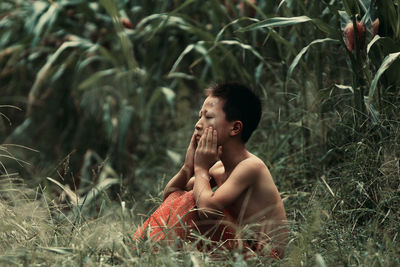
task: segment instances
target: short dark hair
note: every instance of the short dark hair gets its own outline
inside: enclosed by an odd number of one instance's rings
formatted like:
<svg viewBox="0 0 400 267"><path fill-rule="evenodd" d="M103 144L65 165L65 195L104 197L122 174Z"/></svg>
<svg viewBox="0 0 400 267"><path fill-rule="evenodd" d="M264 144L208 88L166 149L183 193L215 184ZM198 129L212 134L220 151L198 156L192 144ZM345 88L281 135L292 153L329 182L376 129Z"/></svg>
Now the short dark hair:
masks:
<svg viewBox="0 0 400 267"><path fill-rule="evenodd" d="M223 110L225 113L227 121L231 121L240 120L243 124L241 138L244 143L248 141L251 135L258 125L261 117L261 102L257 95L248 87L242 84L234 82L229 82L225 83L218 83L209 87L207 91L208 95L220 98L224 101Z"/></svg>

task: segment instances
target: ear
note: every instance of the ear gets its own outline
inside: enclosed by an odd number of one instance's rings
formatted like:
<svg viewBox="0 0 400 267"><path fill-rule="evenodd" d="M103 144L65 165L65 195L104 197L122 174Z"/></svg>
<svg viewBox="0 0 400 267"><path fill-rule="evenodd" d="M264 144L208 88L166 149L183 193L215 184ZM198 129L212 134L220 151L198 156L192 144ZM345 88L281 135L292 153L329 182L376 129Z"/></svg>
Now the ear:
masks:
<svg viewBox="0 0 400 267"><path fill-rule="evenodd" d="M231 127L232 127L230 132L230 136L235 136L241 133L243 128L243 123L240 121L233 121L231 125Z"/></svg>

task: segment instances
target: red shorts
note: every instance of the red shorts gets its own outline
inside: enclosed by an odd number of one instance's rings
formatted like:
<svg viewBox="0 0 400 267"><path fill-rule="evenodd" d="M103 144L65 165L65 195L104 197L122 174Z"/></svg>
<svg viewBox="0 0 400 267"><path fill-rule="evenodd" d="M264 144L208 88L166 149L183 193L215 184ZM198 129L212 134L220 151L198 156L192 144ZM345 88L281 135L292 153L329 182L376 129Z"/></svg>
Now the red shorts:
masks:
<svg viewBox="0 0 400 267"><path fill-rule="evenodd" d="M236 235L236 227L238 226L234 218L230 215L228 211L224 211L224 219L217 222L215 220L208 222L204 220L200 220L196 208L193 193L193 191L177 191L170 194L156 210L132 236L133 240L142 239L146 237L153 239L154 241L169 240L175 240L177 237L183 240L189 240L194 237L190 236L191 231L195 231L206 237L209 241L205 246L203 242L198 242L198 248L202 250L207 250L211 249L213 243L219 247L231 250L241 247L244 249L249 248L255 252L260 254L264 247L261 243L248 240L247 242L238 242ZM272 249L270 253L270 258L280 259L282 255L278 249Z"/></svg>

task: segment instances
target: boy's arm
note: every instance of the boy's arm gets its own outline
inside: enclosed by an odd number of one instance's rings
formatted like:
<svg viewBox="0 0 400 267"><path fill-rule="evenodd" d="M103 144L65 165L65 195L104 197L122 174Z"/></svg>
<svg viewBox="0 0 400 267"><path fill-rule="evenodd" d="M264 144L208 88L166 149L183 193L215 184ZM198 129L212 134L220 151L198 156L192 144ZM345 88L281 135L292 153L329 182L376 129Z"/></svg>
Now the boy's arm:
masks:
<svg viewBox="0 0 400 267"><path fill-rule="evenodd" d="M163 195L163 200L165 200L169 195L170 194L176 191L185 190L187 190L187 185L191 176L190 171L187 167L183 166L175 176L169 181L164 190Z"/></svg>
<svg viewBox="0 0 400 267"><path fill-rule="evenodd" d="M209 182L210 178L209 170L214 163L218 160L218 157L221 152L221 148L217 146L217 131L210 129L206 129L198 145L195 156L195 172L194 195L197 207L201 209L204 212L199 212L200 217L218 217L218 212L221 212L235 200L239 197L241 193L249 187L249 185L253 184L258 174L260 167L256 161L249 159L242 161L234 170L224 184L222 184L214 193L212 190Z"/></svg>
<svg viewBox="0 0 400 267"><path fill-rule="evenodd" d="M255 181L259 175L259 168L258 163L250 159L248 159L241 162L234 170L225 182L214 192L211 189L208 180L209 173L204 169L195 168L195 176L194 197L198 208L202 211L198 214L202 217L217 217L229 206L251 185L255 183Z"/></svg>
<svg viewBox="0 0 400 267"><path fill-rule="evenodd" d="M194 173L194 154L196 149L196 145L195 134L193 133L189 146L187 150L186 155L185 162L183 166L175 176L169 181L164 190L163 195L164 201L168 196L168 195L176 191L183 190L188 190L191 184L190 179Z"/></svg>

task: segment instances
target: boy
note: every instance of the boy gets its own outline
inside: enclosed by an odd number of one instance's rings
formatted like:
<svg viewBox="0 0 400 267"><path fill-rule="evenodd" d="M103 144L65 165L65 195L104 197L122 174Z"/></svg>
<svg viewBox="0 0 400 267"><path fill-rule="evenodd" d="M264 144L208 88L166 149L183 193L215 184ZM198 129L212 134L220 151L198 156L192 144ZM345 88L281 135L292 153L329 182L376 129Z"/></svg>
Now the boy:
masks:
<svg viewBox="0 0 400 267"><path fill-rule="evenodd" d="M261 115L261 102L250 89L240 84L232 83L225 83L216 85L208 89L208 96L205 100L199 114L199 119L195 126L195 130L186 153L185 163L181 169L167 184L162 198L167 199L171 193L181 191L193 191L193 196L200 221L219 220L223 217L223 212L227 210L239 226L253 225L254 235L248 239L249 246L255 250L259 250L269 244L281 258L288 241L288 229L286 223L286 214L282 200L269 171L265 164L257 157L246 150L245 144L258 125ZM212 188L214 184L217 188L214 192Z"/></svg>

